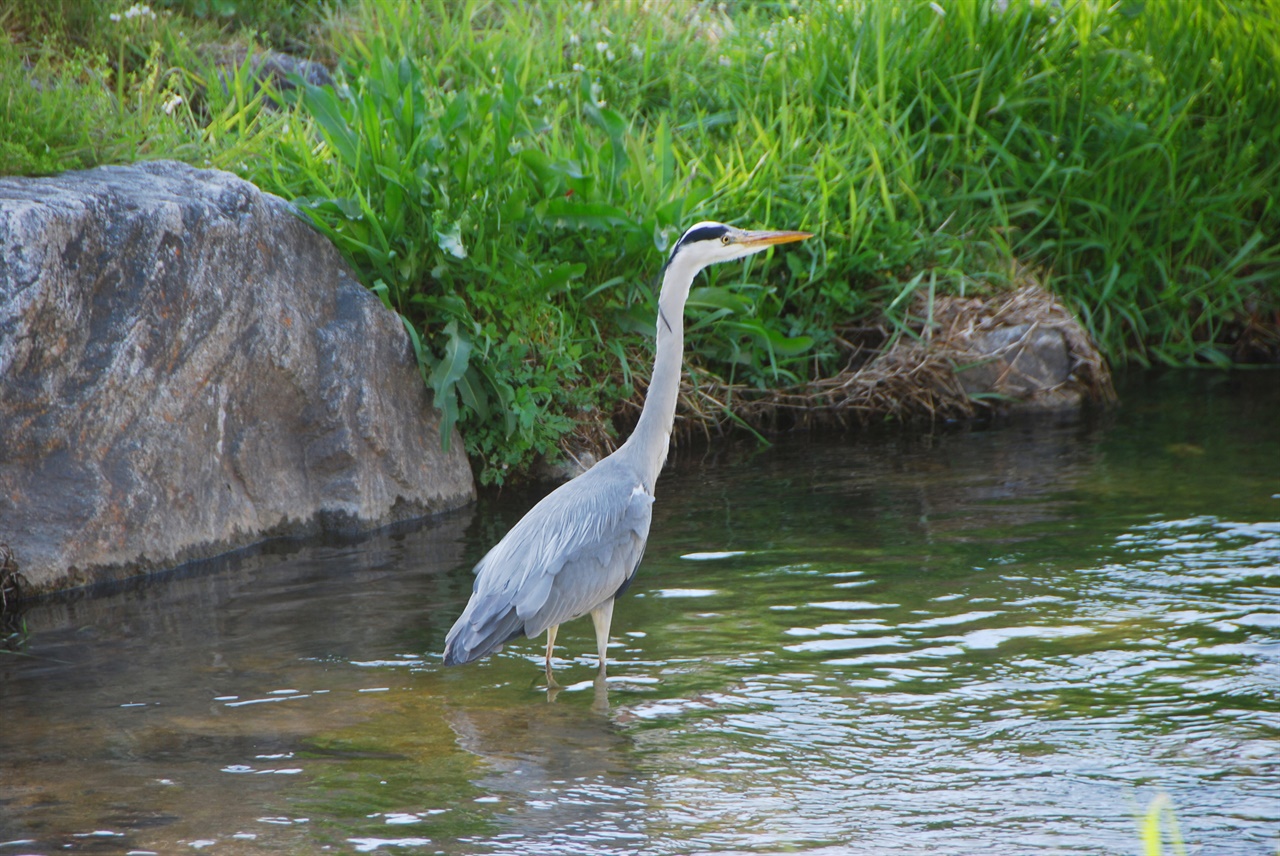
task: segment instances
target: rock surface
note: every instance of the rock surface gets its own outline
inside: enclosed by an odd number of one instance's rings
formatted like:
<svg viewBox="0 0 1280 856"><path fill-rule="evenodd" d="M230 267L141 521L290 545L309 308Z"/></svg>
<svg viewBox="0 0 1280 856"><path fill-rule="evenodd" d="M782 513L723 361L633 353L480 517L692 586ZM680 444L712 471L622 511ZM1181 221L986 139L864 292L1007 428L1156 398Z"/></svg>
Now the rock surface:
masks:
<svg viewBox="0 0 1280 856"><path fill-rule="evenodd" d="M942 338L965 395L987 402L998 401L1007 407L1041 410L1078 407L1087 399L1102 402L1114 400L1114 392L1105 360L1082 325L1052 293L1034 281L1022 287L994 305L968 299L953 299L940 310Z"/></svg>
<svg viewBox="0 0 1280 856"><path fill-rule="evenodd" d="M25 595L173 566L276 536L330 529L357 531L460 506L474 498L474 483L457 435L443 451L440 426L398 318L355 281L334 248L278 199L231 175L170 161L104 168L43 179L0 178L0 541L9 543Z"/></svg>
<svg viewBox="0 0 1280 856"><path fill-rule="evenodd" d="M1083 397L1080 389L1072 385L1073 359L1066 337L1061 330L1052 327L1042 328L1033 323L1022 323L973 334L969 341L971 362L957 367L957 374L964 389L971 396L1000 395L1014 401L1037 407L1078 405Z"/></svg>
<svg viewBox="0 0 1280 856"><path fill-rule="evenodd" d="M262 83L269 83L276 92L285 92L296 88L295 78L315 86L331 86L336 83L328 68L317 62L274 51L253 53L242 47L227 50L215 49L209 53L217 70L217 77L224 90L229 91L240 74L247 74L247 79L256 94ZM280 106L272 97L266 97L263 102L274 110Z"/></svg>

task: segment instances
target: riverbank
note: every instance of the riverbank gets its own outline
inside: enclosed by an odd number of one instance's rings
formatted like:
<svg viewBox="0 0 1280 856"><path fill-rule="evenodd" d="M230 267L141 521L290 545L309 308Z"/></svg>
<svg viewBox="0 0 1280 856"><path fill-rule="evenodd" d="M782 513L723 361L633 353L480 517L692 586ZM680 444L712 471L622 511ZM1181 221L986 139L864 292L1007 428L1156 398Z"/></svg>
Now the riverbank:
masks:
<svg viewBox="0 0 1280 856"><path fill-rule="evenodd" d="M1202 364L1275 360L1280 350L1280 210L1272 203L1280 178L1280 125L1272 119L1280 27L1263 5L1198 1L1128 8L1085 1L1064 12L1042 4L782 4L429 2L86 4L21 1L1 21L0 173L31 173L163 157L227 169L297 204L336 244L368 286L405 317L439 406L461 429L478 477L489 484L517 477L576 438L605 446L625 420L649 370L654 281L671 240L692 221L708 218L817 232L816 240L745 269L713 271L690 303L688 358L691 375L712 396L693 422L769 428L779 401L792 403L895 345L931 338L937 298L1007 300L1029 270L1077 317L1109 363ZM333 74L333 89L261 72L265 50L313 59Z"/></svg>

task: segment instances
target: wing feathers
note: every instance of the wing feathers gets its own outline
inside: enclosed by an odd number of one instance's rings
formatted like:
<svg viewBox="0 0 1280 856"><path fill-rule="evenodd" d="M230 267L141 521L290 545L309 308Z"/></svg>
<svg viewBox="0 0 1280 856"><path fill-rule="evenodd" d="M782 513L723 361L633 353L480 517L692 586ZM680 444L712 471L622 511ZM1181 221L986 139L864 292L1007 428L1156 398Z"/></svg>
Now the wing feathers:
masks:
<svg viewBox="0 0 1280 856"><path fill-rule="evenodd" d="M549 627L583 615L613 597L630 580L642 555L649 530L653 500L635 472L609 457L588 472L557 489L532 508L478 564L472 598L446 639L445 663L461 663L482 657L520 633L534 637Z"/></svg>
<svg viewBox="0 0 1280 856"><path fill-rule="evenodd" d="M477 602L473 599L449 633L444 654L444 664L451 665L466 663L491 653L504 643L524 632L523 623L512 608L492 599Z"/></svg>

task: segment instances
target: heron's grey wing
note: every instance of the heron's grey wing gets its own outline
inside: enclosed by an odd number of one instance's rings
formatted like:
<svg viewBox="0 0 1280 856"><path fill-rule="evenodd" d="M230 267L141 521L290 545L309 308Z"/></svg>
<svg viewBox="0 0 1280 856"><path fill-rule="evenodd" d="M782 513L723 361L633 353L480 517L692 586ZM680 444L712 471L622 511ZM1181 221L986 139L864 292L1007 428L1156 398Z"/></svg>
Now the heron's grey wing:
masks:
<svg viewBox="0 0 1280 856"><path fill-rule="evenodd" d="M653 498L637 480L620 508L601 509L598 519L604 524L575 538L564 553L558 570L530 588L517 602L517 612L524 618L526 635L534 636L553 626L586 614L614 597L627 586L642 558L651 522Z"/></svg>
<svg viewBox="0 0 1280 856"><path fill-rule="evenodd" d="M515 635L535 636L549 627L587 613L615 595L634 572L642 554L649 529L653 499L634 470L608 458L588 472L558 488L531 509L478 564L471 600L446 639L445 663L462 663L484 656Z"/></svg>

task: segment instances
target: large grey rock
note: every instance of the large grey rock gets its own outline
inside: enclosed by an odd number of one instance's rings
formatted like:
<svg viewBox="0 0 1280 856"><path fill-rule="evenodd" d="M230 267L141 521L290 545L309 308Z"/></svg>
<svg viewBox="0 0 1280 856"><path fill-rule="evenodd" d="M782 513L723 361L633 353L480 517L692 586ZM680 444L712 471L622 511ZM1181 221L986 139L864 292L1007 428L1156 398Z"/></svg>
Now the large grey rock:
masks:
<svg viewBox="0 0 1280 856"><path fill-rule="evenodd" d="M0 178L0 541L9 543L27 594L171 566L277 536L333 528L360 530L456 507L474 498L473 478L456 434L443 452L439 424L398 318L356 281L329 242L293 214L286 203L229 174L167 161L127 167L107 167L43 179Z"/></svg>

